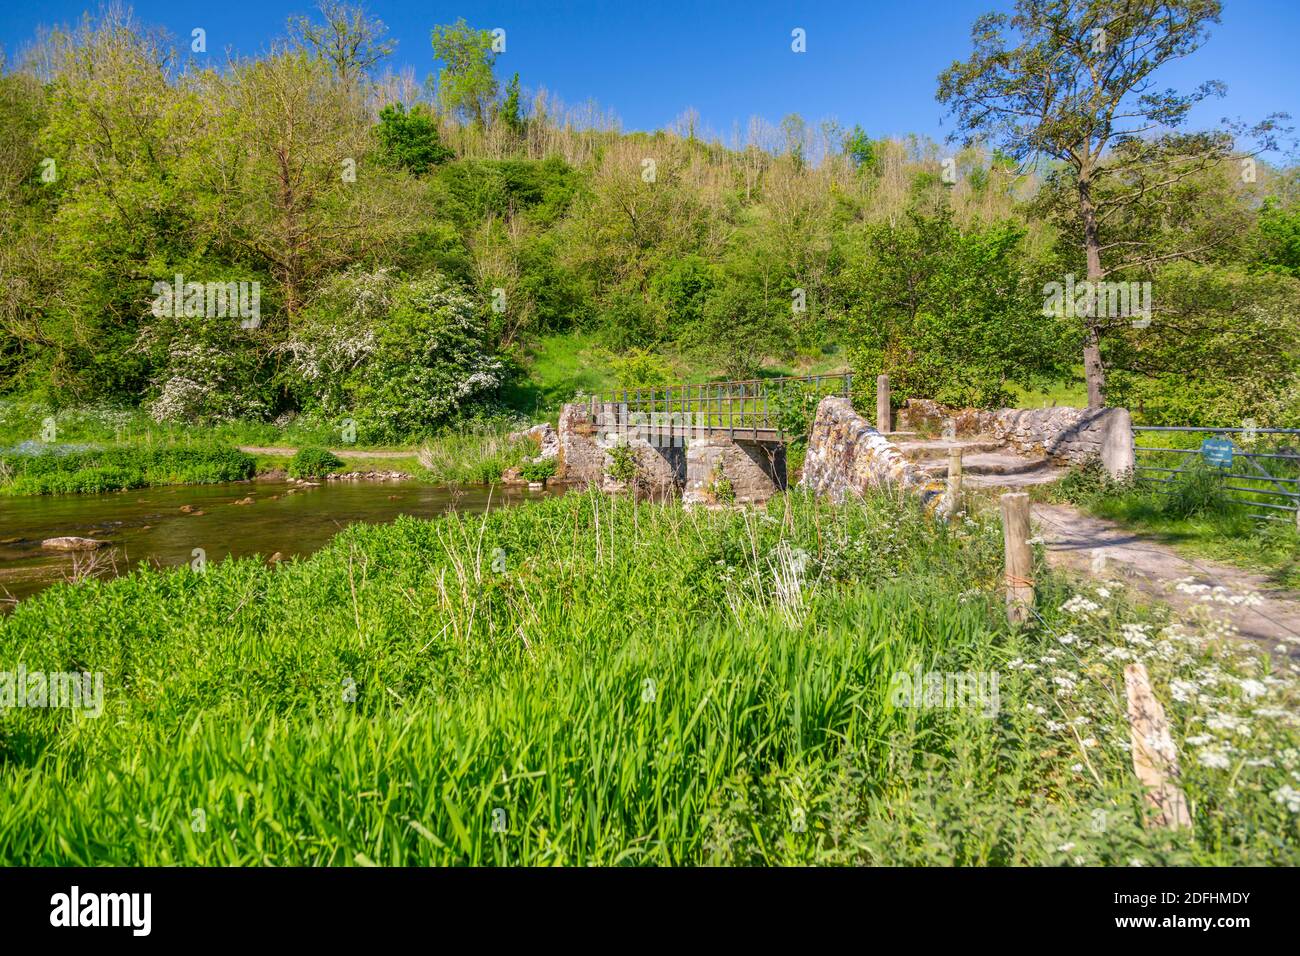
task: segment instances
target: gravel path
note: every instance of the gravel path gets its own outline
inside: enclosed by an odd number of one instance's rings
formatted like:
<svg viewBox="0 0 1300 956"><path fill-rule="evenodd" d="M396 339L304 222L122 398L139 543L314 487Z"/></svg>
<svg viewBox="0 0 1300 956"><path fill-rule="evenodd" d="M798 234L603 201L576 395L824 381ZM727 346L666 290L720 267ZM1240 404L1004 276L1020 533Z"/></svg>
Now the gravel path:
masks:
<svg viewBox="0 0 1300 956"><path fill-rule="evenodd" d="M1266 577L1214 561L1185 557L1171 548L1108 521L1091 516L1064 504L1033 504L1031 513L1047 549L1050 563L1088 574L1093 573L1094 561L1105 560L1105 572L1162 601L1182 609L1197 605L1210 607L1217 616L1226 616L1244 637L1263 642L1275 651L1284 646L1287 656L1300 660L1300 595L1276 587ZM1229 603L1227 591L1235 595L1258 594L1258 603Z"/></svg>
<svg viewBox="0 0 1300 956"><path fill-rule="evenodd" d="M363 450L354 448L332 448L327 450L339 457L378 459L393 459L410 458L416 455L415 449L403 451ZM291 457L300 449L290 447L238 446L241 451L252 454L273 455Z"/></svg>

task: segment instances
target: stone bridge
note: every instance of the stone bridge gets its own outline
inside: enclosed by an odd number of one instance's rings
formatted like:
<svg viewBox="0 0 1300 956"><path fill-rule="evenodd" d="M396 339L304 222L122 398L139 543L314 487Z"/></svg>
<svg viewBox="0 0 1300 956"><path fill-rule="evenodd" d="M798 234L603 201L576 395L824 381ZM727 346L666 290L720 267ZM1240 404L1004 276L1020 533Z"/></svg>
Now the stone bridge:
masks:
<svg viewBox="0 0 1300 956"><path fill-rule="evenodd" d="M1127 410L1054 407L1041 409L953 410L925 400L910 400L898 412L896 429L885 375L877 379L877 420L874 426L851 407L852 376L844 374L627 390L565 405L560 416L558 440L559 477L572 483L665 496L680 492L688 505L721 501L759 502L786 488L786 445L794 436L786 430L801 419L799 409L816 408L800 485L838 499L882 484L912 488L929 497L941 494L951 452L962 453L967 484L991 487L1017 487L1059 478L1063 467L1097 457L1116 475L1133 467L1133 434ZM633 461L635 476L629 480L613 479L618 459Z"/></svg>

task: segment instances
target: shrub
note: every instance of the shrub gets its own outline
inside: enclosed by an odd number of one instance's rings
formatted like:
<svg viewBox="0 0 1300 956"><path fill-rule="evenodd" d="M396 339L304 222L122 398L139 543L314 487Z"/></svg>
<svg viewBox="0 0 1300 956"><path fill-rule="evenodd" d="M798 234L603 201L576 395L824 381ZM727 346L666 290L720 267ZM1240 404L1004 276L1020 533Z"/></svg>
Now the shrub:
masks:
<svg viewBox="0 0 1300 956"><path fill-rule="evenodd" d="M304 403L317 405L332 414L346 410L355 416L368 441L401 441L431 432L455 418L488 406L505 378L505 365L490 346L486 326L473 299L436 272L406 281L383 269L372 272L351 271L331 280L307 309L302 325L281 349L290 356L289 372Z"/></svg>
<svg viewBox="0 0 1300 956"><path fill-rule="evenodd" d="M308 447L299 450L290 461L288 468L289 475L296 478L321 477L342 466L343 461L326 449L315 447Z"/></svg>
<svg viewBox="0 0 1300 956"><path fill-rule="evenodd" d="M520 467L520 475L529 482L542 482L555 475L557 469L555 459L543 459L534 461L527 461Z"/></svg>
<svg viewBox="0 0 1300 956"><path fill-rule="evenodd" d="M1223 480L1216 470L1202 463L1198 462L1176 475L1164 489L1167 493L1163 497L1160 509L1166 516L1176 519L1226 514L1233 508L1223 487Z"/></svg>
<svg viewBox="0 0 1300 956"><path fill-rule="evenodd" d="M638 470L635 452L628 445L625 441L621 441L608 452L612 459L612 463L607 472L610 478L621 483L629 483L636 479Z"/></svg>

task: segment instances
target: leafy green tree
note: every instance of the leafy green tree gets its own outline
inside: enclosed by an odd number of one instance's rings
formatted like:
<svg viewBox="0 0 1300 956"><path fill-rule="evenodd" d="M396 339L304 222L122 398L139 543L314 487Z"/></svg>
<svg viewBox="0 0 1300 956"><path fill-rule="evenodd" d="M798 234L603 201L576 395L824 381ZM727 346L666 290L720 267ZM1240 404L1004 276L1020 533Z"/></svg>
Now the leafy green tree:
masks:
<svg viewBox="0 0 1300 956"><path fill-rule="evenodd" d="M1149 424L1240 426L1244 419L1253 418L1262 426L1300 427L1300 281L1281 273L1252 274L1240 265L1222 266L1178 262L1167 265L1153 280L1162 292L1162 321L1146 329L1131 329L1117 336L1113 344L1112 387L1116 400L1133 409Z"/></svg>
<svg viewBox="0 0 1300 956"><path fill-rule="evenodd" d="M1046 156L1066 165L1077 199L1076 235L1085 257L1087 280L1097 282L1116 270L1117 245L1104 234L1111 219L1133 204L1231 156L1234 137L1225 131L1185 137L1177 132L1196 103L1223 92L1222 84L1209 82L1186 94L1156 87L1154 73L1163 66L1192 54L1204 42L1209 24L1218 23L1221 5L1215 0L1016 0L1014 15L987 14L972 26L973 54L967 61L954 63L939 78L938 98L954 110L959 128L969 138L988 137L1022 163ZM1107 318L1095 315L1083 321L1083 358L1090 406L1104 404L1105 376L1101 348ZM1265 139L1277 124L1270 118L1253 131ZM1123 263L1133 269L1154 260L1140 255ZM1104 196L1098 194L1103 184L1111 187Z"/></svg>
<svg viewBox="0 0 1300 956"><path fill-rule="evenodd" d="M929 211L913 206L901 222L870 225L865 233L858 266L850 271L854 303L849 318L852 364L861 382L873 382L880 372L888 373L897 400L923 396L956 406L997 407L1010 401L1010 385L1027 387L1055 380L1069 372L1064 348L1071 340L1055 319L1042 316L1042 308L1022 256L1023 227L1007 222L961 230L954 224L950 208Z"/></svg>
<svg viewBox="0 0 1300 956"><path fill-rule="evenodd" d="M767 357L786 352L789 345L788 327L780 310L782 306L765 297L754 276L730 276L714 290L705 304L700 321L682 332L683 340L729 379L742 380L757 377Z"/></svg>
<svg viewBox="0 0 1300 956"><path fill-rule="evenodd" d="M863 172L870 172L874 170L878 159L876 145L865 132L860 125L855 125L852 131L845 135L842 146L844 154L849 158L855 168Z"/></svg>
<svg viewBox="0 0 1300 956"><path fill-rule="evenodd" d="M506 93L500 109L499 118L510 131L517 136L522 136L526 130L526 126L522 111L520 80L517 71L506 86Z"/></svg>
<svg viewBox="0 0 1300 956"><path fill-rule="evenodd" d="M464 116L484 128L488 124L490 106L497 94L498 86L493 70L497 54L492 50L493 39L490 31L473 29L461 18L451 25L437 25L431 35L434 57L446 65L439 71L437 91L444 110Z"/></svg>
<svg viewBox="0 0 1300 956"><path fill-rule="evenodd" d="M1263 249L1259 259L1259 270L1300 279L1300 204L1285 208L1274 198L1270 198L1261 210L1258 219L1258 230L1263 242Z"/></svg>
<svg viewBox="0 0 1300 956"><path fill-rule="evenodd" d="M384 162L419 175L455 157L453 151L442 144L435 119L424 104L416 104L409 113L402 103L394 103L381 108L375 132L379 143L380 155Z"/></svg>

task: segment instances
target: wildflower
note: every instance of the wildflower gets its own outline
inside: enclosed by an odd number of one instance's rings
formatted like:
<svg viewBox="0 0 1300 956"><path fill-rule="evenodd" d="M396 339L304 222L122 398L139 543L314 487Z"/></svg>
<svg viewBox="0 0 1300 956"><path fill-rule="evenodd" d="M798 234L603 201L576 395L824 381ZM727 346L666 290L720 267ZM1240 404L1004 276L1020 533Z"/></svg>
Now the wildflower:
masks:
<svg viewBox="0 0 1300 956"><path fill-rule="evenodd" d="M1276 801L1285 805L1290 812L1296 813L1300 813L1300 792L1290 786L1284 785L1278 790L1274 792L1273 796Z"/></svg>
<svg viewBox="0 0 1300 956"><path fill-rule="evenodd" d="M1068 645L1075 643L1078 639L1075 634L1068 632L1067 633L1058 637L1058 641L1063 644Z"/></svg>
<svg viewBox="0 0 1300 956"><path fill-rule="evenodd" d="M1101 610L1101 606L1088 599L1081 594L1077 594L1060 606L1059 610L1066 613L1073 614L1089 614L1097 612Z"/></svg>
<svg viewBox="0 0 1300 956"><path fill-rule="evenodd" d="M1221 769L1227 769L1230 765L1230 760L1228 756L1222 752L1216 750L1206 749L1199 752L1197 758L1200 765L1208 768Z"/></svg>

